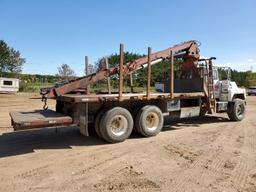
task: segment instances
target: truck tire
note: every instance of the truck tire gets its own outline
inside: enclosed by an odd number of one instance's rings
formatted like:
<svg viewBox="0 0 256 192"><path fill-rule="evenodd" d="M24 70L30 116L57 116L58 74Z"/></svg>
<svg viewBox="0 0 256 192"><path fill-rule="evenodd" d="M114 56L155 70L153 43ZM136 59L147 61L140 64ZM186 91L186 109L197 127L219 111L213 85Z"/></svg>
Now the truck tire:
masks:
<svg viewBox="0 0 256 192"><path fill-rule="evenodd" d="M102 138L102 136L100 128L100 121L102 118L102 117L106 111L107 110L102 109L101 112L100 110L96 116L94 125L95 129L96 132L99 137Z"/></svg>
<svg viewBox="0 0 256 192"><path fill-rule="evenodd" d="M115 107L113 108L108 110L102 117L100 121L100 131L102 138L106 140L107 142L114 143L121 142L128 138L130 135L133 129L133 120L132 116L128 110L124 108L120 107Z"/></svg>
<svg viewBox="0 0 256 192"><path fill-rule="evenodd" d="M207 105L205 100L202 100L201 103L199 116L205 116L207 112Z"/></svg>
<svg viewBox="0 0 256 192"><path fill-rule="evenodd" d="M164 120L163 117L163 115L160 109L156 106L150 105L145 105L147 106L142 107L136 117L135 122L135 126L137 131L143 136L148 137L157 135L162 129Z"/></svg>
<svg viewBox="0 0 256 192"><path fill-rule="evenodd" d="M233 102L229 103L228 106L227 113L230 120L235 121L239 121L243 120L243 119L245 115L245 102L241 99L234 99Z"/></svg>
<svg viewBox="0 0 256 192"><path fill-rule="evenodd" d="M134 124L135 122L136 117L140 110L143 106L144 105L139 105L131 111L133 112L131 113L134 120ZM135 125L133 128L133 133L138 134L139 133Z"/></svg>

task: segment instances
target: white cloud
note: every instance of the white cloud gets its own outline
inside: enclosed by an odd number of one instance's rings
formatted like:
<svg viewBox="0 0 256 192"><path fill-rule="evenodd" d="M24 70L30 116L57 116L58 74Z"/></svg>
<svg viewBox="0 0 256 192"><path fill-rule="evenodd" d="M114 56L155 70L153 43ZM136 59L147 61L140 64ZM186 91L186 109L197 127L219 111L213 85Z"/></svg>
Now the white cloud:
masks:
<svg viewBox="0 0 256 192"><path fill-rule="evenodd" d="M253 69L254 72L256 68L256 62L252 63L238 63L228 62L224 62L222 63L214 63L214 66L221 67L229 67L234 70L241 71L247 71Z"/></svg>
<svg viewBox="0 0 256 192"><path fill-rule="evenodd" d="M249 57L248 62L254 62L254 59L250 58Z"/></svg>

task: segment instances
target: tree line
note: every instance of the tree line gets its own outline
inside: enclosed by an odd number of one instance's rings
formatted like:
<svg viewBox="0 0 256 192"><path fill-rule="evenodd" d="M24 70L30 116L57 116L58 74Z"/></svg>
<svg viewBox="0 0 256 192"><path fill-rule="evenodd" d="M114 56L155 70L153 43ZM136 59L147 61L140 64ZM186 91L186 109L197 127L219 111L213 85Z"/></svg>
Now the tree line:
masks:
<svg viewBox="0 0 256 192"><path fill-rule="evenodd" d="M153 87L156 82L163 82L167 80L165 79L168 79L170 67L170 61L166 60L165 60L157 64L152 66L151 71L151 84ZM231 70L231 80L236 82L239 86L244 87L255 86L256 84L256 73L253 72L249 70L249 71L242 72L232 69ZM134 72L133 77L135 81L135 86L144 86L146 85L147 77L147 69L145 68ZM125 52L124 55L124 63L125 63L136 60L137 59L145 56L145 55L134 53L129 52ZM119 54L113 54L109 56L108 57L108 62L110 67L112 67L118 65L120 57ZM97 71L102 69L106 67L104 62L104 58L100 58L95 64L95 70ZM177 72L180 68L180 61L175 59L174 64L174 70ZM221 79L226 75L224 70L220 69L218 70L219 74L219 78ZM125 77L124 81L125 85L129 86L129 78ZM111 77L111 80L116 80L117 77ZM174 73L175 77L178 77L177 73ZM115 85L118 81L114 81Z"/></svg>
<svg viewBox="0 0 256 192"><path fill-rule="evenodd" d="M75 74L68 64L63 64L59 67L58 68L58 72L56 75L52 75L26 74L21 74L23 64L25 64L26 60L21 56L20 52L9 46L8 46L6 42L2 40L0 40L0 77L2 77L17 78L26 83L53 83L57 81L65 79L65 80L69 80L75 78Z"/></svg>
<svg viewBox="0 0 256 192"><path fill-rule="evenodd" d="M74 72L68 64L62 64L58 69L58 73L55 75L21 74L22 70L22 67L26 60L21 56L20 52L11 47L8 46L7 43L0 39L0 76L5 77L13 77L18 78L24 83L34 83L49 84L53 84L57 81L64 80L73 80L76 76ZM251 71L241 72L235 70L231 70L231 80L235 81L239 86L244 87L248 87L256 84L256 74ZM161 82L165 81L168 77L169 73L169 68L170 64L168 60L164 60L156 65L153 65L151 70L152 74L151 84L154 86L155 82ZM133 73L134 86L145 86L147 78L147 70L148 69L144 68ZM124 55L124 64L129 62L145 56L137 53L125 52ZM119 54L112 54L106 58L108 58L109 67L118 66L120 57ZM94 71L98 71L106 68L105 58L101 58L94 64ZM117 85L118 74L111 77L112 86L116 87ZM129 77L124 77L124 85L129 87L130 81ZM178 70L180 65L179 66L179 61L175 61L175 69ZM218 75L223 76L224 72L220 70ZM106 82L104 81L100 81L98 86L100 86Z"/></svg>

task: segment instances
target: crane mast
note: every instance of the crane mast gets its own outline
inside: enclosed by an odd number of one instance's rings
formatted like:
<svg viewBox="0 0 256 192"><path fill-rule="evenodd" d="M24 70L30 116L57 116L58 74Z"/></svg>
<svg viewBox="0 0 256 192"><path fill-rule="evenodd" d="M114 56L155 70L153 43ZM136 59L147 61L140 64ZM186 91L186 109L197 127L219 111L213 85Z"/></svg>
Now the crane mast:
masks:
<svg viewBox="0 0 256 192"><path fill-rule="evenodd" d="M104 69L92 74L82 77L63 85L59 87L53 87L49 90L43 94L41 93L44 97L51 98L55 98L64 94L65 94L82 87L86 87L88 85L99 81L118 73L120 69L118 65L109 69ZM184 59L188 58L192 58L196 60L200 59L199 58L199 53L198 44L195 40L191 40L174 46L164 50L153 53L152 52L151 59L151 64L155 64L161 61L170 57L170 52L172 51L175 55L179 56L183 56ZM143 68L148 62L148 57L146 56L127 63L123 66L123 75L125 76L136 71L137 70Z"/></svg>

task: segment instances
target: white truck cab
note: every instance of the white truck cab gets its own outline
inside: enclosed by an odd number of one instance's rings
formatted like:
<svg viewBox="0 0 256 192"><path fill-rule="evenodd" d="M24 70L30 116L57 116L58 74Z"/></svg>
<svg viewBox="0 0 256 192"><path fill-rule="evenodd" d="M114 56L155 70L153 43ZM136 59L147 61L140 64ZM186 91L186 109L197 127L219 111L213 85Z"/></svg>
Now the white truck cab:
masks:
<svg viewBox="0 0 256 192"><path fill-rule="evenodd" d="M214 98L219 101L223 101L232 102L233 100L238 98L244 100L246 99L246 90L237 86L236 82L230 80L230 71L231 69L227 67L221 67L221 69L227 70L226 72L227 77L226 77L222 80L219 79L218 70L220 68L214 67L213 71L214 75L213 74L214 90Z"/></svg>

